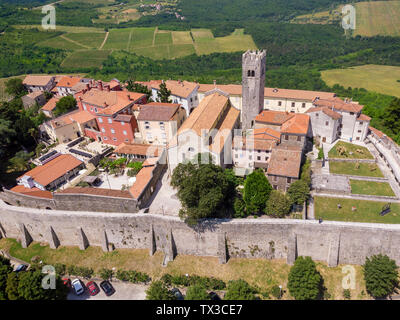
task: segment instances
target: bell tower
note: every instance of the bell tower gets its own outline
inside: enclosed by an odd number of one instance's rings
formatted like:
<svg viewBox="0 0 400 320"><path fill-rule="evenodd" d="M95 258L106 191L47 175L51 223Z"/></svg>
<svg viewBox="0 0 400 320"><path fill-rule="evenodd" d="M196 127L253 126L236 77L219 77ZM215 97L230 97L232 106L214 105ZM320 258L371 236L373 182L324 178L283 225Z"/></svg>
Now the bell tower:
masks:
<svg viewBox="0 0 400 320"><path fill-rule="evenodd" d="M266 69L266 50L258 51L247 50L242 56L242 108L241 113L242 129L245 130L253 128L253 119L263 110L264 106L265 71Z"/></svg>

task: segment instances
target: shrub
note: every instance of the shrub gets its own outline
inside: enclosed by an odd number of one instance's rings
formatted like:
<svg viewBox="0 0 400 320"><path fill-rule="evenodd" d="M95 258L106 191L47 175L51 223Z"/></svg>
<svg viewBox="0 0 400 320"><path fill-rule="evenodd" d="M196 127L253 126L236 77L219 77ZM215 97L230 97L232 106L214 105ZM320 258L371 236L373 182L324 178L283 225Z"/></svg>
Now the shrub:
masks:
<svg viewBox="0 0 400 320"><path fill-rule="evenodd" d="M154 281L146 291L146 299L149 300L174 300L176 299L174 295L169 291L165 284L161 281Z"/></svg>
<svg viewBox="0 0 400 320"><path fill-rule="evenodd" d="M64 276L66 274L67 270L66 265L58 263L57 263L54 265L57 276L58 275Z"/></svg>
<svg viewBox="0 0 400 320"><path fill-rule="evenodd" d="M134 283L147 283L152 280L151 279L148 275L144 273L131 270L129 271L122 270L118 270L116 274L116 278L122 281L128 281Z"/></svg>
<svg viewBox="0 0 400 320"><path fill-rule="evenodd" d="M282 298L281 297L281 288L280 290L279 286L276 285L271 288L271 292L272 296L273 296L278 299Z"/></svg>
<svg viewBox="0 0 400 320"><path fill-rule="evenodd" d="M324 155L323 148L319 148L318 157L317 159L320 160L324 159Z"/></svg>
<svg viewBox="0 0 400 320"><path fill-rule="evenodd" d="M199 285L209 290L222 290L226 288L226 285L224 281L211 277L203 277L195 275L190 276L180 275L175 275L175 276L168 274L164 274L160 279L165 285L170 286L172 285L186 287L190 286Z"/></svg>
<svg viewBox="0 0 400 320"><path fill-rule="evenodd" d="M343 296L344 298L349 300L350 298L351 300L351 294L349 289L344 289L343 292Z"/></svg>
<svg viewBox="0 0 400 320"><path fill-rule="evenodd" d="M67 267L67 271L69 275L81 276L82 277L88 279L92 277L94 273L94 270L90 268L70 265L70 266Z"/></svg>
<svg viewBox="0 0 400 320"><path fill-rule="evenodd" d="M229 281L226 294L224 298L226 300L255 300L256 298L255 294L256 290L250 286L247 282L241 279L239 280L235 280Z"/></svg>
<svg viewBox="0 0 400 320"><path fill-rule="evenodd" d="M205 287L199 284L196 284L189 287L186 294L185 300L210 300L210 297Z"/></svg>
<svg viewBox="0 0 400 320"><path fill-rule="evenodd" d="M113 275L113 271L110 269L102 268L99 273L99 275L103 280L107 280L111 279Z"/></svg>
<svg viewBox="0 0 400 320"><path fill-rule="evenodd" d="M265 213L268 215L279 218L283 218L285 215L289 214L291 207L291 202L286 194L283 193L277 190L273 190L269 198L266 203Z"/></svg>

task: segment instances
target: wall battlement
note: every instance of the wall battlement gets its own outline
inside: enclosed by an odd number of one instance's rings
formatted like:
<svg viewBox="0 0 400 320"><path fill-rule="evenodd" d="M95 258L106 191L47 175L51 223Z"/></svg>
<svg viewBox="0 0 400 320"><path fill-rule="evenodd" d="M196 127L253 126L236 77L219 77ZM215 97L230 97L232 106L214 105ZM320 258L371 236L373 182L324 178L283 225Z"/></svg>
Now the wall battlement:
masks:
<svg viewBox="0 0 400 320"><path fill-rule="evenodd" d="M105 252L112 248L148 249L151 255L157 250L164 252L168 262L179 254L218 257L221 264L233 257L277 259L286 259L289 264L293 263L297 256L311 256L314 260L325 261L331 266L339 264L363 264L367 256L380 253L386 254L400 264L400 250L396 247L400 240L400 225L335 222L325 222L283 219L259 219L207 220L195 228L189 227L177 217L138 213L134 214L95 212L80 212L36 209L10 206L0 201L0 236L18 239L23 246L28 246L31 241L48 242L53 249L61 245L78 246L83 250L89 246L101 246Z"/></svg>

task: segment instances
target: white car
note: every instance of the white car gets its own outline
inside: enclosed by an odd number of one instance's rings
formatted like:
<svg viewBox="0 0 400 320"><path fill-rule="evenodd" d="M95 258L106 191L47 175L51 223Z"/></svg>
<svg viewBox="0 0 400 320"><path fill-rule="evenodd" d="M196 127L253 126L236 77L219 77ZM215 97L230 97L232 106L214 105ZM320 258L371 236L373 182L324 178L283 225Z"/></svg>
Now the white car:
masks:
<svg viewBox="0 0 400 320"><path fill-rule="evenodd" d="M83 294L85 290L83 286L82 285L81 281L78 279L74 279L72 282L72 287L73 285L76 294L79 295Z"/></svg>

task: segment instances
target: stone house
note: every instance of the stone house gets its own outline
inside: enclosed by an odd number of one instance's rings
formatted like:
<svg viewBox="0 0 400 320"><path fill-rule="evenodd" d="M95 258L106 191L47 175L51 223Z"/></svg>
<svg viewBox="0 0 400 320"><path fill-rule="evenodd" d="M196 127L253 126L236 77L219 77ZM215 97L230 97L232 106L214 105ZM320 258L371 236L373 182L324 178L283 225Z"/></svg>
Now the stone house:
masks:
<svg viewBox="0 0 400 320"><path fill-rule="evenodd" d="M179 104L162 103L156 102L152 102L148 104L140 106L140 110L137 117L139 132L135 133L135 138L137 141L149 144L164 145L174 137L186 118L186 110Z"/></svg>
<svg viewBox="0 0 400 320"><path fill-rule="evenodd" d="M32 75L27 75L23 81L23 84L25 87L29 92L40 91L45 91L49 92L54 88L55 84L55 76L42 75L38 76Z"/></svg>
<svg viewBox="0 0 400 320"><path fill-rule="evenodd" d="M123 157L128 159L131 161L143 161L149 158L158 157L161 153L161 149L160 147L148 144L123 143L122 143L114 150L113 154L119 157Z"/></svg>
<svg viewBox="0 0 400 320"><path fill-rule="evenodd" d="M59 100L60 99L56 97L52 97L41 109L41 110L46 116L50 118L54 118L54 110L56 107L56 105Z"/></svg>
<svg viewBox="0 0 400 320"><path fill-rule="evenodd" d="M37 90L29 93L21 98L25 109L28 109L36 104L40 106L42 106L46 103L46 99L43 91L41 91Z"/></svg>

